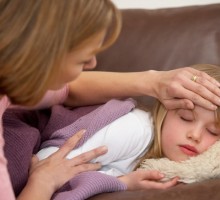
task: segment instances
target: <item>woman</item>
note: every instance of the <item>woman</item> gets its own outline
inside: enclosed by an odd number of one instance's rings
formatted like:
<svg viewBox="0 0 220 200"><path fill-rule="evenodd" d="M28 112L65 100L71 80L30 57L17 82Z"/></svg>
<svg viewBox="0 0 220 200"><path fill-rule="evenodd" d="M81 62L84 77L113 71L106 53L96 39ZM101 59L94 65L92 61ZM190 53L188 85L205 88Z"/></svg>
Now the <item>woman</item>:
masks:
<svg viewBox="0 0 220 200"><path fill-rule="evenodd" d="M75 106L105 102L112 97L121 98L128 96L149 95L158 98L167 108L184 107L193 108L195 103L211 109L216 109L215 104L220 104L219 97L218 83L206 74L190 68L181 69L168 72L159 72L153 71L125 74L88 72L80 74L85 69L93 69L96 64L96 54L114 42L120 31L120 14L110 0L79 0L75 1L29 0L25 2L18 0L0 0L0 68L0 92L1 96L0 103L0 112L2 117L5 110L12 104L40 108L62 103L69 106ZM106 152L105 148L100 148L66 161L65 156L74 146L82 135L80 131L62 147L57 154L43 162L33 159L33 165L28 183L17 199L50 199L54 191L76 174L85 171L98 169L101 165L87 163L92 159ZM4 143L2 135L4 127L0 127L0 173L1 181L0 192L3 199L11 200L15 199L11 186L7 170L7 163L3 151ZM49 175L45 170L57 174L61 170L67 172L54 180L53 175ZM192 82L191 77L195 77L196 81ZM81 74L81 75L75 82L69 82L76 79ZM112 88L113 83L118 86ZM47 184L48 180L52 184Z"/></svg>

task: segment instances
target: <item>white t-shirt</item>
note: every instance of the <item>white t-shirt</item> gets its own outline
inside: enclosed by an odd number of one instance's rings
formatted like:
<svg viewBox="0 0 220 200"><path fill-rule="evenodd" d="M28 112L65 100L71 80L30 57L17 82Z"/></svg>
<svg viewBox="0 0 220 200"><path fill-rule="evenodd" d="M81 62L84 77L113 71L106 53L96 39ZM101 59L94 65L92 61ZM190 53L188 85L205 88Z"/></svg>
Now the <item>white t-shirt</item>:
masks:
<svg viewBox="0 0 220 200"><path fill-rule="evenodd" d="M96 133L86 142L80 147L72 151L68 154L67 158L72 158L76 156L100 146L105 145L108 147L108 152L104 155L92 160L92 162L98 162L102 163L102 167L99 171L106 174L114 176L120 176L128 173L132 171L138 162L138 158L142 157L149 148L153 139L153 126L152 119L150 113L143 111L139 109L134 109L134 110L123 116L106 126ZM37 155L39 159L43 159L47 157L59 149L56 147L48 147L39 151Z"/></svg>

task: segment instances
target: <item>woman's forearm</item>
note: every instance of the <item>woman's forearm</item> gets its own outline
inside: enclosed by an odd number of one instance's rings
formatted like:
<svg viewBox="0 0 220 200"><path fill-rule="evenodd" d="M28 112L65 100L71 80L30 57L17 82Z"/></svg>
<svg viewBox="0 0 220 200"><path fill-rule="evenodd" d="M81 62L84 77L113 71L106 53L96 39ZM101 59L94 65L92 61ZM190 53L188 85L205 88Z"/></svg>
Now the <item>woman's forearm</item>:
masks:
<svg viewBox="0 0 220 200"><path fill-rule="evenodd" d="M119 73L109 72L83 72L81 76L76 80L70 83L70 92L69 97L66 102L67 105L72 106L78 106L96 104L103 103L107 101L112 98L124 98L133 96L141 96L145 95L154 96L154 88L151 80L152 78L153 71L148 71L144 72Z"/></svg>
<svg viewBox="0 0 220 200"><path fill-rule="evenodd" d="M65 103L67 106L79 106L103 103L112 98L122 98L140 96L151 96L157 98L164 104L167 109L173 109L180 108L193 109L195 104L210 110L214 110L218 107L216 105L220 106L220 94L219 83L207 74L190 67L186 67L168 71L156 71L152 70L141 72L115 73L111 72L83 72L79 78L69 84L69 95ZM196 75L196 82L191 80Z"/></svg>

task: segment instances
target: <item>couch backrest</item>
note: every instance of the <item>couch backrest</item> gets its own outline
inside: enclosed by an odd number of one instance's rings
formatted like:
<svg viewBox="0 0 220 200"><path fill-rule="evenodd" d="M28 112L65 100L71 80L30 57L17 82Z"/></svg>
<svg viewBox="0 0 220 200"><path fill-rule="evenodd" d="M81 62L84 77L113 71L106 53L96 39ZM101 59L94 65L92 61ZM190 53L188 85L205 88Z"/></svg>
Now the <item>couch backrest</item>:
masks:
<svg viewBox="0 0 220 200"><path fill-rule="evenodd" d="M123 20L123 25L121 34L115 44L107 50L98 56L98 65L96 70L117 71L140 71L150 69L165 70L183 66L188 66L194 64L201 63L220 64L220 4L212 4L214 5L196 6L153 10L139 9L132 9L122 10Z"/></svg>
<svg viewBox="0 0 220 200"><path fill-rule="evenodd" d="M116 43L104 52L97 56L98 62L97 68L94 70L107 71L117 71L121 72L128 71L141 71L150 69L161 70L166 70L201 63L206 63L220 65L220 4L212 4L214 5L196 6L153 10L139 9L132 9L122 10L123 22L122 31ZM143 103L152 106L154 99L147 97L142 97L138 99Z"/></svg>

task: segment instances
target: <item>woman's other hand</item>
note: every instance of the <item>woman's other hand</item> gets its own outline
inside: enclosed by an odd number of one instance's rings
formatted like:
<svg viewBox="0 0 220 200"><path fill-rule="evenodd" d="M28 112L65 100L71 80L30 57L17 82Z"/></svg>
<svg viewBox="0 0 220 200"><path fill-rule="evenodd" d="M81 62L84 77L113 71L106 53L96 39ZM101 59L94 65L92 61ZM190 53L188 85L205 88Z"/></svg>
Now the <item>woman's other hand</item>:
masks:
<svg viewBox="0 0 220 200"><path fill-rule="evenodd" d="M31 193L30 190L33 191L33 194L40 195L41 192L42 196L37 196L40 198L47 199L58 189L69 180L78 174L82 172L96 170L101 167L101 163L90 163L91 160L106 153L108 148L104 146L89 151L71 159L66 158L67 154L71 151L82 137L84 132L83 130L77 133L68 140L65 143L59 150L47 158L43 160L39 161L37 156L33 156L29 176L28 182L25 188L29 190L28 195ZM24 196L25 198L25 190L23 190ZM18 197L22 199L22 195Z"/></svg>

